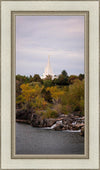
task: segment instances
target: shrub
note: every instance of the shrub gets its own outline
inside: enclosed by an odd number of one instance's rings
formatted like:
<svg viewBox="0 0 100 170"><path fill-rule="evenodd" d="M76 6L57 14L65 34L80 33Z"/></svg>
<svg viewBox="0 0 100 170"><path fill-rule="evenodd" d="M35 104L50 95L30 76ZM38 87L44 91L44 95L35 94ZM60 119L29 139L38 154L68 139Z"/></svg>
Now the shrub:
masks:
<svg viewBox="0 0 100 170"><path fill-rule="evenodd" d="M44 86L47 87L51 87L52 85L52 80L48 79L47 79L43 81Z"/></svg>
<svg viewBox="0 0 100 170"><path fill-rule="evenodd" d="M52 118L54 118L58 117L58 113L54 110L52 110L50 114L51 119Z"/></svg>
<svg viewBox="0 0 100 170"><path fill-rule="evenodd" d="M73 84L69 86L69 90L67 96L67 110L71 112L78 111L80 111L80 114L83 115L84 115L84 81L76 80Z"/></svg>
<svg viewBox="0 0 100 170"><path fill-rule="evenodd" d="M45 110L43 113L42 111L43 116L41 117L46 118L57 118L58 117L58 113L54 110L50 109Z"/></svg>
<svg viewBox="0 0 100 170"><path fill-rule="evenodd" d="M72 111L71 106L67 105L63 105L62 109L62 113L65 114L71 113Z"/></svg>
<svg viewBox="0 0 100 170"><path fill-rule="evenodd" d="M62 112L62 104L55 104L54 106L54 110L59 114L63 113Z"/></svg>

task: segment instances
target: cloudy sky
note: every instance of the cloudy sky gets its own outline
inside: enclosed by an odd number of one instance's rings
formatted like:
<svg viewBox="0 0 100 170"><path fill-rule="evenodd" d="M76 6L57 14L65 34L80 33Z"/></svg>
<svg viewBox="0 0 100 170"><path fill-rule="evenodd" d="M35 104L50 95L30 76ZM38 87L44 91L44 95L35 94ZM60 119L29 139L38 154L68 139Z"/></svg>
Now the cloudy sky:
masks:
<svg viewBox="0 0 100 170"><path fill-rule="evenodd" d="M39 74L40 76L43 74L46 64L47 66L48 55L50 55L50 60L53 72L53 73L57 75L61 73L62 70L66 70L69 76L70 74L79 75L80 73L84 73L84 16L16 16L16 74L26 75L30 75Z"/></svg>

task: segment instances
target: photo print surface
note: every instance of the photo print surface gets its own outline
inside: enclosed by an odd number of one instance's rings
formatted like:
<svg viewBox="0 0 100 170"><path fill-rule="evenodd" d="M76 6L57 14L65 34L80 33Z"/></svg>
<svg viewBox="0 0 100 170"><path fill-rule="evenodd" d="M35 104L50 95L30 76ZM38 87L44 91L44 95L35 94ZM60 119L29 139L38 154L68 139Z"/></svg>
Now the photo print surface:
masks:
<svg viewBox="0 0 100 170"><path fill-rule="evenodd" d="M84 77L85 77L84 72L84 16L68 16L70 15L58 16L53 15L45 16L28 16L16 16L16 154L34 155L39 154L61 154L68 154L74 155L84 154L84 133L85 127L84 104L84 86L85 82Z"/></svg>

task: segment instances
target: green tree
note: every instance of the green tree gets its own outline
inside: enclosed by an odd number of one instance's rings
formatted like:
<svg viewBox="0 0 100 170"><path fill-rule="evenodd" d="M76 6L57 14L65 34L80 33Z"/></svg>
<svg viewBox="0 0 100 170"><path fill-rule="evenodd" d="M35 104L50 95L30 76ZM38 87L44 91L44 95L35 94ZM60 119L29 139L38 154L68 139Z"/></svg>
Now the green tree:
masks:
<svg viewBox="0 0 100 170"><path fill-rule="evenodd" d="M56 81L57 85L68 85L69 84L68 79L68 75L66 71L64 70L63 70Z"/></svg>
<svg viewBox="0 0 100 170"><path fill-rule="evenodd" d="M64 69L61 74L65 76L66 77L68 77L68 75L66 71Z"/></svg>
<svg viewBox="0 0 100 170"><path fill-rule="evenodd" d="M52 80L50 79L44 79L43 82L44 86L47 87L51 87L52 85Z"/></svg>
<svg viewBox="0 0 100 170"><path fill-rule="evenodd" d="M59 75L57 84L60 85L68 85L69 83L68 82L68 78L62 74L60 75Z"/></svg>
<svg viewBox="0 0 100 170"><path fill-rule="evenodd" d="M50 75L46 75L46 78L43 80L52 80L52 76Z"/></svg>
<svg viewBox="0 0 100 170"><path fill-rule="evenodd" d="M42 96L47 102L51 103L52 101L52 99L50 91L45 89L44 87L41 92Z"/></svg>
<svg viewBox="0 0 100 170"><path fill-rule="evenodd" d="M35 74L33 78L33 81L36 82L41 82L42 84L42 80L38 74Z"/></svg>
<svg viewBox="0 0 100 170"><path fill-rule="evenodd" d="M56 85L60 83L58 83L58 78L54 78L52 81L52 85Z"/></svg>
<svg viewBox="0 0 100 170"><path fill-rule="evenodd" d="M83 80L84 78L84 74L79 74L79 80Z"/></svg>
<svg viewBox="0 0 100 170"><path fill-rule="evenodd" d="M73 84L75 81L76 80L80 79L77 77L79 76L73 75L71 75L71 77L70 75L68 79L69 83L69 84Z"/></svg>

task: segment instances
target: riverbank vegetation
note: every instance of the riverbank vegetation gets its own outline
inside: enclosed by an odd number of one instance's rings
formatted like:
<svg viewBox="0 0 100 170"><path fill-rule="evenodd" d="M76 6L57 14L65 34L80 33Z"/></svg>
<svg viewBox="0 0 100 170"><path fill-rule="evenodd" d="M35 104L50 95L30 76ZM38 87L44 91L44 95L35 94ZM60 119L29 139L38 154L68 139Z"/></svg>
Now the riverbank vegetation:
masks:
<svg viewBox="0 0 100 170"><path fill-rule="evenodd" d="M27 112L33 113L33 112L40 116L44 119L45 118L55 118L60 117L58 116L62 114L66 115L74 113L79 114L79 116L84 116L84 76L85 75L81 74L78 76L74 75L68 76L67 72L64 69L59 76L58 77L58 78L52 80L51 76L47 76L45 79L41 79L39 75L35 74L32 78L32 76L29 77L20 75L16 75L16 108L22 110L27 110Z"/></svg>

